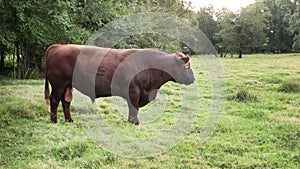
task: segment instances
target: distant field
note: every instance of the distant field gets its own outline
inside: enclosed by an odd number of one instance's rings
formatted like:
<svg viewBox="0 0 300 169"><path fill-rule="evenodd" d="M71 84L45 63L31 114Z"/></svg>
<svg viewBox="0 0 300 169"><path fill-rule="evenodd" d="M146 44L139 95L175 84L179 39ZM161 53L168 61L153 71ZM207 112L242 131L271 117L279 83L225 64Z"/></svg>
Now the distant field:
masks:
<svg viewBox="0 0 300 169"><path fill-rule="evenodd" d="M63 122L63 110L59 106L59 124L51 124L43 99L43 90L44 80L29 80L25 81L2 79L0 85L0 168L134 168L286 168L300 168L300 55L289 54L283 55L245 55L243 59L225 58L221 59L226 76L226 82L227 100L219 123L210 139L204 143L199 140L207 118L207 113L210 109L211 90L209 77L203 66L196 58L192 58L192 64L200 91L199 106L199 111L191 130L183 140L173 148L159 155L143 158L130 158L116 155L103 149L97 141L89 137L84 129L84 125L88 120L88 115L80 113L89 107L72 106L74 123L70 124ZM143 109L140 115L141 121L146 123L139 128L127 122L127 113L121 113L112 105L116 104L116 100L111 98L99 99L97 102L98 108L97 112L118 132L135 138L153 137L158 133L164 132L174 124L181 110L180 103L180 85L169 83L162 88L161 93L168 96L164 113L152 115L146 113L148 109L158 107L163 100L159 100ZM118 104L128 109L123 99L117 99ZM86 105L87 103L81 101L78 97L74 104Z"/></svg>

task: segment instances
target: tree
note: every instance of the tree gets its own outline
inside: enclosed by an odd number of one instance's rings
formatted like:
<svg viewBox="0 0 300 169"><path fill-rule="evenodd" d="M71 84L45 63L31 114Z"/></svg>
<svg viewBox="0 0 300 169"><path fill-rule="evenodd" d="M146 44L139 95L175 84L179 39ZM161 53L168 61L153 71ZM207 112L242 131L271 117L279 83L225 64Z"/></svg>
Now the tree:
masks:
<svg viewBox="0 0 300 169"><path fill-rule="evenodd" d="M237 15L231 11L227 10L228 9L223 9L221 12L220 10L217 16L218 22L220 29L219 33L216 34L214 38L214 39L219 42L216 44L218 51L221 55L222 56L226 56L227 53L233 54L237 52L239 48L239 34L237 31L236 25L234 23L236 17L237 19Z"/></svg>
<svg viewBox="0 0 300 169"><path fill-rule="evenodd" d="M198 11L196 15L199 27L199 28L210 40L213 44L216 44L214 37L217 32L219 32L219 28L217 23L215 19L214 20L215 15L215 11L212 6L208 6L210 7L203 7Z"/></svg>
<svg viewBox="0 0 300 169"><path fill-rule="evenodd" d="M35 68L42 72L42 61L44 57L44 51L49 44L60 42L61 43L69 43L81 41L82 34L84 34L84 30L74 24L72 16L70 13L74 10L76 2L75 0L71 1L66 1L58 0L54 2L51 2L44 0L37 1L33 0L26 1L18 0L13 1L3 0L1 4L1 8L0 12L2 17L2 23L0 27L1 31L0 40L0 46L14 46L15 50L17 71L17 78L25 78L29 76L31 71Z"/></svg>
<svg viewBox="0 0 300 169"><path fill-rule="evenodd" d="M220 41L217 46L224 49L225 53L238 53L240 58L242 58L243 53L246 52L250 53L254 51L258 52L262 50L267 42L266 29L267 31L268 25L269 9L260 1L256 1L256 3L252 4L245 8L242 8L240 12L236 14L228 10L224 10L225 13L223 15L219 15L218 19L221 19L219 23L221 30L216 36Z"/></svg>
<svg viewBox="0 0 300 169"><path fill-rule="evenodd" d="M173 37L169 37L163 34L155 33L146 33L144 34L134 35L122 40L122 41L115 46L117 48L156 48L170 52L175 52L181 50L181 45L179 41ZM135 11L142 11L146 10L148 12L166 13L172 16L176 16L190 19L194 17L194 13L190 10L188 4L186 5L184 1L175 0L147 1L145 0L145 2L141 2L135 6ZM151 24L152 27L156 27L162 30L167 29L171 26L168 24L163 24L159 22L152 23L147 17L142 21L143 25ZM132 27L135 27L136 23L132 23ZM156 22L160 20L160 18L156 18ZM175 30L177 25L174 25L174 30ZM154 26L152 24L160 24ZM174 19L172 23L176 22ZM163 20L167 18L163 18ZM160 15L163 16L164 14Z"/></svg>
<svg viewBox="0 0 300 169"><path fill-rule="evenodd" d="M290 16L289 14L287 18L289 19L290 26L289 28L290 32L294 34L293 43L293 47L294 51L300 51L300 0L294 0L293 4L293 8L291 9L294 9L291 14Z"/></svg>
<svg viewBox="0 0 300 169"><path fill-rule="evenodd" d="M289 26L290 24L288 19L285 19L291 14L294 9L293 4L290 0L264 0L264 4L269 8L271 14L269 18L269 22L268 24L269 26L266 33L268 35L269 39L268 45L268 49L271 53L275 53L290 52L292 48L293 40L293 35L289 30Z"/></svg>
<svg viewBox="0 0 300 169"><path fill-rule="evenodd" d="M0 55L1 53L0 62L0 66L1 68L0 73L3 74L6 50L9 47L7 46L12 46L16 38L16 35L14 31L12 30L16 27L10 22L10 20L14 20L14 17L13 12L10 7L8 9L7 7L9 2L7 1L1 1L0 4L0 22L1 20L0 27Z"/></svg>
<svg viewBox="0 0 300 169"><path fill-rule="evenodd" d="M252 4L245 8L242 8L241 13L239 19L240 23L239 23L242 27L244 33L241 38L243 46L245 51L249 52L253 52L257 53L263 50L264 46L267 42L267 36L266 32L268 28L268 19L270 16L270 12L268 7L261 1L257 0L254 4Z"/></svg>

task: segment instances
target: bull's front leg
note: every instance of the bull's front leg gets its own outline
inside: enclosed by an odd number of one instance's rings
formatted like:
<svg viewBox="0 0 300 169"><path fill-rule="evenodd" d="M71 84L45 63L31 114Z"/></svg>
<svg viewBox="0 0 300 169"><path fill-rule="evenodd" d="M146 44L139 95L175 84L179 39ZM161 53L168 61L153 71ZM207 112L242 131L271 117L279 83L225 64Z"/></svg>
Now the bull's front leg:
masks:
<svg viewBox="0 0 300 169"><path fill-rule="evenodd" d="M65 118L65 122L73 122L72 117L71 119L70 108L70 102L67 102L63 99L61 100L62 104Z"/></svg>
<svg viewBox="0 0 300 169"><path fill-rule="evenodd" d="M133 124L138 125L140 124L138 117L137 118L139 108L137 107L139 106L135 106L128 102L129 112L128 121Z"/></svg>
<svg viewBox="0 0 300 169"><path fill-rule="evenodd" d="M134 125L139 125L140 123L138 117L139 105L140 93L138 89L136 88L131 88L129 92L130 94L129 93L129 98L127 98L127 100L129 111L128 121L131 123L136 124Z"/></svg>

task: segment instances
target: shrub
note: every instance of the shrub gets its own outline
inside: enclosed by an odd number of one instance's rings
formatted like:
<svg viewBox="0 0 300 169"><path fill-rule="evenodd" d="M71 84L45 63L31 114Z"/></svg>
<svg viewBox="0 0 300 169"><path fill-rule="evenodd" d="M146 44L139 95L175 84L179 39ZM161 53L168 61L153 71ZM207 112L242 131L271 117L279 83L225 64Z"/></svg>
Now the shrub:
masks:
<svg viewBox="0 0 300 169"><path fill-rule="evenodd" d="M241 88L243 89L238 90L236 94L228 97L230 98L228 99L233 100L241 102L256 101L257 101L257 96L254 94L250 92L248 91L250 90L245 89Z"/></svg>
<svg viewBox="0 0 300 169"><path fill-rule="evenodd" d="M29 79L40 79L44 77L44 74L39 71L38 68L36 68L32 69L29 73Z"/></svg>
<svg viewBox="0 0 300 169"><path fill-rule="evenodd" d="M300 78L292 78L294 79L290 79L283 82L279 89L280 92L292 93L296 93L300 92Z"/></svg>
<svg viewBox="0 0 300 169"><path fill-rule="evenodd" d="M62 160L70 160L78 157L78 158L82 157L82 156L87 150L89 146L89 142L87 141L79 142L81 141L73 141L75 142L70 142L61 147L52 150L53 154L57 159Z"/></svg>

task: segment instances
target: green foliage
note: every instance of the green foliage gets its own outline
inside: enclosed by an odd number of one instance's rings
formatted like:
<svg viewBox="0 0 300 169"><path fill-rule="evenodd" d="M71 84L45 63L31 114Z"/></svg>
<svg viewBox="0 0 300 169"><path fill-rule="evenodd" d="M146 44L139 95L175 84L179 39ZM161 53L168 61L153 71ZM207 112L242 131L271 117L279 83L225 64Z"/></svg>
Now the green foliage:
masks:
<svg viewBox="0 0 300 169"><path fill-rule="evenodd" d="M289 29L291 32L291 33L295 34L294 38L293 49L296 51L300 51L300 19L300 1L298 0L294 0L294 2L291 8L293 10L290 15L287 15L287 19L288 17L289 19L290 26Z"/></svg>
<svg viewBox="0 0 300 169"><path fill-rule="evenodd" d="M269 8L271 15L269 18L269 27L266 33L268 35L269 39L268 46L267 45L268 50L269 50L274 53L287 52L292 51L293 37L293 33L289 31L289 27L290 23L287 18L289 18L290 14L291 14L294 7L292 2L288 0L264 0L264 4Z"/></svg>
<svg viewBox="0 0 300 169"><path fill-rule="evenodd" d="M36 67L37 68L32 68L30 71L29 75L28 76L29 79L40 79L44 78L45 75L39 71L40 70Z"/></svg>
<svg viewBox="0 0 300 169"><path fill-rule="evenodd" d="M214 44L215 44L215 40L214 38L215 34L219 32L219 28L217 22L214 18L215 12L214 8L211 6L207 7L199 8L201 9L197 12L196 17L198 22L199 28L213 43Z"/></svg>
<svg viewBox="0 0 300 169"><path fill-rule="evenodd" d="M233 22L237 16L236 14L232 12L227 10L224 10L218 14L218 19L220 30L220 32L215 35L215 39L220 43L217 44L217 48L220 54L221 53L230 53L232 54L238 52L240 44L239 38L240 34L237 31L237 29Z"/></svg>
<svg viewBox="0 0 300 169"><path fill-rule="evenodd" d="M241 25L243 25L245 30L244 30L247 34L247 36L243 37L243 43L245 43L245 50L254 51L261 51L266 43L267 43L267 35L264 33L267 31L268 25L268 19L271 15L269 9L264 3L257 1L255 2L257 3L248 6L247 8L243 9L242 8L241 14L240 16L242 21Z"/></svg>
<svg viewBox="0 0 300 169"><path fill-rule="evenodd" d="M212 31L219 30L214 35L213 41L217 49L221 55L228 53L233 54L242 52L251 53L269 52L274 53L284 53L288 52L299 51L300 42L299 33L299 17L299 1L279 0L256 0L255 2L235 13L226 9L215 11L210 16L216 19L218 25L218 29L215 29L214 23L210 21L210 25L205 24L203 27L208 26ZM203 17L203 9L200 9L202 17L201 21L207 24L207 17ZM208 36L210 37L211 33L207 31ZM214 11L210 9L209 11Z"/></svg>
<svg viewBox="0 0 300 169"><path fill-rule="evenodd" d="M218 15L219 24L221 31L216 35L215 39L220 41L217 46L221 53L238 53L242 54L242 51L249 52L255 52L255 51L259 52L263 50L264 46L267 42L267 37L266 32L268 25L268 17L270 16L269 9L261 2L257 1L256 3L250 5L245 8L242 8L239 14L234 13L230 11L226 10L221 11Z"/></svg>
<svg viewBox="0 0 300 169"><path fill-rule="evenodd" d="M17 78L25 78L29 77L33 68L37 67L40 72L42 71L42 62L45 50L50 44L57 43L77 43L81 42L87 38L88 32L83 28L75 24L73 14L75 11L77 0L69 1L63 1L59 0L54 2L50 2L45 0L38 1L32 0L24 2L19 0L13 1L4 0L0 12L4 22L0 27L1 32L5 32L4 36L0 36L0 45L4 45L8 48L14 48L10 51L8 50L5 52L16 56L14 61L16 62L17 74Z"/></svg>
<svg viewBox="0 0 300 169"><path fill-rule="evenodd" d="M140 35L137 35L129 37L125 39L124 39L115 46L117 48L124 48L122 49L129 48L154 48L162 50L170 53L174 53L178 51L181 51L180 44L176 39L164 35L154 34L144 34Z"/></svg>

